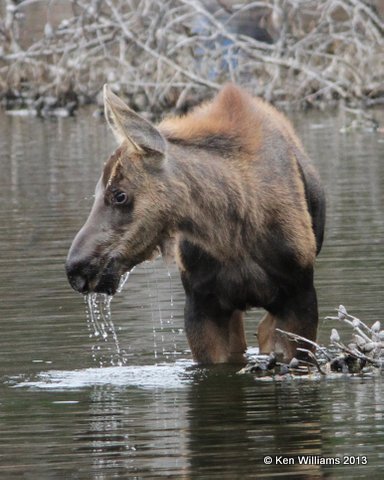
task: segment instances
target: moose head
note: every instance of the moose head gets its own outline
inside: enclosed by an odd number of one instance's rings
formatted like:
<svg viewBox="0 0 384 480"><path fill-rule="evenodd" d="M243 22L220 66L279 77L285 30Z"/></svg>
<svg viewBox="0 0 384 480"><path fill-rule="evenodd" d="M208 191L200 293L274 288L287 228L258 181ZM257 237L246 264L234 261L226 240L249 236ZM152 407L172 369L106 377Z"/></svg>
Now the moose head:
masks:
<svg viewBox="0 0 384 480"><path fill-rule="evenodd" d="M106 162L101 176L96 186L94 203L87 220L74 239L66 261L66 271L71 286L80 293L96 292L114 294L118 286L121 275L143 261L151 258L163 241L167 227L169 205L165 194L167 179L167 144L161 133L149 122L133 111L105 85L104 92L105 117L120 145Z"/></svg>

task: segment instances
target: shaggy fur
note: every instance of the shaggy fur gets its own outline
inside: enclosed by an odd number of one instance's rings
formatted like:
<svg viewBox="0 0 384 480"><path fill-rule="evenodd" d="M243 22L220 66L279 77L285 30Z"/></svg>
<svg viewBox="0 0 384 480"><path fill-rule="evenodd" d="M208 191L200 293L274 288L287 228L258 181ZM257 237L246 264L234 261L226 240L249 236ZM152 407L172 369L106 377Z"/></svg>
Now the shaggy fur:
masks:
<svg viewBox="0 0 384 480"><path fill-rule="evenodd" d="M91 260L99 266L94 278L87 278L88 289L103 291L113 288L120 274L150 256L157 246L168 251L170 242L175 245L175 252L186 294L185 328L194 358L201 363L214 363L241 360L246 344L244 336L242 312L251 307L264 307L268 313L259 328L259 342L262 351L281 351L288 357L295 355L296 347L275 334L276 326L315 340L318 319L316 295L313 284L313 266L323 240L325 209L324 195L318 178L288 120L274 108L233 85L226 85L214 100L204 104L185 116L166 119L157 128L134 113L111 92L106 92L106 116L116 136L124 141L106 163L93 209L87 223L74 241L67 268L74 287L85 284L82 277ZM125 191L128 198L125 206L114 206L115 191ZM95 225L101 225L104 233L95 232ZM81 248L85 237L89 243L87 249Z"/></svg>

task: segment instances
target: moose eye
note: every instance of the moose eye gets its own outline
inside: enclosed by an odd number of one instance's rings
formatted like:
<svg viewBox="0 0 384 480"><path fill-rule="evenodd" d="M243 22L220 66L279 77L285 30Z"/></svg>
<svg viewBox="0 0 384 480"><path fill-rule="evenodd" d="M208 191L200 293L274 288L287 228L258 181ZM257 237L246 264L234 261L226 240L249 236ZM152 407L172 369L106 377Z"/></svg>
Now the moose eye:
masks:
<svg viewBox="0 0 384 480"><path fill-rule="evenodd" d="M127 194L125 192L121 191L118 191L114 193L114 203L117 205L121 205L125 204L128 198Z"/></svg>

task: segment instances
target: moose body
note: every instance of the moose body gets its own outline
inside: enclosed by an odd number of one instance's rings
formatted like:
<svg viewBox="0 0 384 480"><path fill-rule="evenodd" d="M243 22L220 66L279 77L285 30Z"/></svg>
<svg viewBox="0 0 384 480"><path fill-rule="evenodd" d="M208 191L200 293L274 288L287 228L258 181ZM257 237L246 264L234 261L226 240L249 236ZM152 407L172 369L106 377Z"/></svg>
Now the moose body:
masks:
<svg viewBox="0 0 384 480"><path fill-rule="evenodd" d="M104 93L106 119L121 144L105 165L96 189L95 202L87 221L74 240L67 259L66 267L69 280L74 289L82 293L93 291L114 294L121 275L139 263L151 257L158 247L163 253L173 247L186 295L185 314L185 330L194 359L201 363L242 362L246 346L242 313L252 307L263 307L267 312L257 331L261 352L281 352L288 358L295 356L297 347L309 345L293 344L276 332L276 327L315 341L318 321L317 301L313 281L314 262L322 246L325 216L324 194L317 175L287 119L272 107L233 85L226 85L211 102L204 104L185 116L166 119L156 127L134 112L106 87Z"/></svg>

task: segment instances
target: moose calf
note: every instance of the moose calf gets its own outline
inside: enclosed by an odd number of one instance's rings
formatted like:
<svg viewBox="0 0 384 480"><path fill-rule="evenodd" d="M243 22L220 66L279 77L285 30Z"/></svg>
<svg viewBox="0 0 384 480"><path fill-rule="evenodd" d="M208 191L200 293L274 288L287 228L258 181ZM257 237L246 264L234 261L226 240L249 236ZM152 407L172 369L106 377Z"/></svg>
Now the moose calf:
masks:
<svg viewBox="0 0 384 480"><path fill-rule="evenodd" d="M291 342L274 330L280 328L315 341L318 321L317 300L313 282L314 263L322 245L325 217L325 200L318 176L288 120L271 106L233 85L226 85L213 100L198 107L185 116L166 119L156 127L134 112L105 85L104 92L105 114L110 127L120 143L105 165L96 189L94 205L86 222L73 241L66 263L68 279L74 289L84 294L90 292L115 294L121 275L150 257L158 247L163 253L172 242L186 295L185 314L185 330L194 359L200 363L242 362L246 346L242 313L252 307L263 307L267 312L258 329L260 352L282 352L287 359L295 357L297 346L309 347Z"/></svg>

